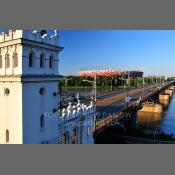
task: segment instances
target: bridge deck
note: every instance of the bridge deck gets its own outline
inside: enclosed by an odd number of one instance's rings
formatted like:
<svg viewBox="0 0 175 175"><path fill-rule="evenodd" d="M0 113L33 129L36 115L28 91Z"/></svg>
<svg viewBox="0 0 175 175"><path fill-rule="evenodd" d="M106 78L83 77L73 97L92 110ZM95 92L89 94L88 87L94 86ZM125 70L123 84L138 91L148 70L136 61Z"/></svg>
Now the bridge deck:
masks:
<svg viewBox="0 0 175 175"><path fill-rule="evenodd" d="M113 122L124 116L124 112L134 109L138 109L140 108L140 104L147 100L151 97L165 89L170 86L174 83L174 81L172 82L166 83L166 84L161 86L161 88L159 84L159 88L155 88L155 85L153 91L149 91L150 87L147 87L144 94L140 93L140 89L139 91L135 91L138 93L133 92L134 95L131 97L136 97L136 99L127 104L122 106L121 104L126 104L126 103L123 96L123 98L112 97L112 100L107 99L107 102L105 106L103 107L98 108L100 106L97 106L97 114L98 113L100 114L97 118L96 123L94 134L98 134L98 133L103 131L106 128L110 126L111 126L112 122ZM116 109L118 104L120 106L116 112L111 115L112 112L109 113L110 115L106 112L108 109L108 107L110 111L111 105L110 107L111 103L113 104ZM139 96L142 96L142 98L139 104L138 104L137 100ZM106 116L102 116L101 113L102 113L105 112L106 114ZM121 101L121 102L117 100L120 99ZM120 96L120 94L117 95ZM116 101L113 100L117 99L116 100ZM110 104L109 102L110 100ZM116 106L115 105L116 103Z"/></svg>

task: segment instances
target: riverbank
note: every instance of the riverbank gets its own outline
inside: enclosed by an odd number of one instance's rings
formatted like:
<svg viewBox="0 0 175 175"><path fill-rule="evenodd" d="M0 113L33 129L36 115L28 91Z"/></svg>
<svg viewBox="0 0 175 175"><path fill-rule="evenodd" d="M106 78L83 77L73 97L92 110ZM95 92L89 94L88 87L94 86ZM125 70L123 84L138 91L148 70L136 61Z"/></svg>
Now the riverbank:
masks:
<svg viewBox="0 0 175 175"><path fill-rule="evenodd" d="M162 133L156 133L155 131L151 133L151 132L149 133L142 130L137 129L133 129L125 130L122 128L115 126L114 127L108 128L102 135L98 135L97 139L96 137L95 140L95 144L175 144L175 138L174 138L170 135L169 135Z"/></svg>

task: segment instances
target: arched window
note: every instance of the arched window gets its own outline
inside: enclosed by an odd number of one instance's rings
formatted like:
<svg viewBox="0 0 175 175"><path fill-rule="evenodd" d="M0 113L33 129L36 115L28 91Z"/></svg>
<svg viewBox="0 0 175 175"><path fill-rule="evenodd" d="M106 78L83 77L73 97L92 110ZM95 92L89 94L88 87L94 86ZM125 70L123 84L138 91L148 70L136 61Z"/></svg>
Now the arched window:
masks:
<svg viewBox="0 0 175 175"><path fill-rule="evenodd" d="M6 130L6 143L10 142L9 141L9 130Z"/></svg>
<svg viewBox="0 0 175 175"><path fill-rule="evenodd" d="M7 88L5 88L4 91L4 95L9 96L10 92L11 91Z"/></svg>
<svg viewBox="0 0 175 175"><path fill-rule="evenodd" d="M64 133L61 138L61 144L66 144L67 142L67 137L66 133Z"/></svg>
<svg viewBox="0 0 175 175"><path fill-rule="evenodd" d="M44 115L41 115L40 120L40 128L43 129L45 125L44 119Z"/></svg>
<svg viewBox="0 0 175 175"><path fill-rule="evenodd" d="M0 68L2 68L2 55L0 55Z"/></svg>
<svg viewBox="0 0 175 175"><path fill-rule="evenodd" d="M90 126L87 126L87 136L90 136Z"/></svg>
<svg viewBox="0 0 175 175"><path fill-rule="evenodd" d="M7 53L5 58L6 68L9 68L10 66L10 55L8 54Z"/></svg>
<svg viewBox="0 0 175 175"><path fill-rule="evenodd" d="M77 142L77 133L76 129L73 129L72 134L72 144L76 144Z"/></svg>
<svg viewBox="0 0 175 175"><path fill-rule="evenodd" d="M34 67L34 55L32 51L29 55L29 67Z"/></svg>
<svg viewBox="0 0 175 175"><path fill-rule="evenodd" d="M15 53L13 55L13 62L14 68L18 67L18 55L19 54Z"/></svg>
<svg viewBox="0 0 175 175"><path fill-rule="evenodd" d="M44 95L45 91L46 91L45 88L43 88L43 87L39 89L39 91L40 95Z"/></svg>
<svg viewBox="0 0 175 175"><path fill-rule="evenodd" d="M50 56L49 61L49 68L53 68L53 63L54 61L53 56Z"/></svg>
<svg viewBox="0 0 175 175"><path fill-rule="evenodd" d="M44 67L45 59L44 55L43 53L40 57L40 68L43 68Z"/></svg>
<svg viewBox="0 0 175 175"><path fill-rule="evenodd" d="M69 133L64 133L61 138L61 144L69 144Z"/></svg>

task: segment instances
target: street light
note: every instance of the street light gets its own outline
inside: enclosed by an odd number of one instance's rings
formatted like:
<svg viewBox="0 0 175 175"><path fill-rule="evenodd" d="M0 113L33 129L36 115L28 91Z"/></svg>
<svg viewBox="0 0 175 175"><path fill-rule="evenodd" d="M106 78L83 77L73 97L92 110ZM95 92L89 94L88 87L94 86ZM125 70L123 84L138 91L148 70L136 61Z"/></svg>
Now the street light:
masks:
<svg viewBox="0 0 175 175"><path fill-rule="evenodd" d="M72 79L72 78L67 79L65 76L65 89L67 89L67 85L68 81Z"/></svg>
<svg viewBox="0 0 175 175"><path fill-rule="evenodd" d="M125 100L126 104L126 110L128 107L129 103L131 99L131 97L129 96L129 92L127 88L127 92ZM118 78L124 81L127 81L131 79ZM124 89L125 91L125 86L123 82Z"/></svg>
<svg viewBox="0 0 175 175"><path fill-rule="evenodd" d="M143 92L143 96L144 96L145 90L145 78L143 77L138 78L141 79L142 79Z"/></svg>
<svg viewBox="0 0 175 175"><path fill-rule="evenodd" d="M113 80L117 77L112 77L111 82L111 91L113 91Z"/></svg>
<svg viewBox="0 0 175 175"><path fill-rule="evenodd" d="M121 80L126 81L130 80L130 79L118 78ZM124 82L123 85L124 91L126 89L125 84L124 86Z"/></svg>
<svg viewBox="0 0 175 175"><path fill-rule="evenodd" d="M96 108L97 94L97 77L95 74L94 79L94 81L84 80L82 81L84 82L88 82L93 86L94 90L94 132L96 128Z"/></svg>
<svg viewBox="0 0 175 175"><path fill-rule="evenodd" d="M97 95L97 88L96 83L97 85L96 81L97 77L95 75L94 80L95 81L85 80L84 78L83 82L88 82L93 86L94 90L94 100L96 103Z"/></svg>

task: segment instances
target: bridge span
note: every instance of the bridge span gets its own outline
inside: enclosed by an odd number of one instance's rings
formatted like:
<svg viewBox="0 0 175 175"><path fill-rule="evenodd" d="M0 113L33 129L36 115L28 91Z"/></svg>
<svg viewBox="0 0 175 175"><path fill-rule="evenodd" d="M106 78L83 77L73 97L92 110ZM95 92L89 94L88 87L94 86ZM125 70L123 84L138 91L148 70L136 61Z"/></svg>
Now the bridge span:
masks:
<svg viewBox="0 0 175 175"><path fill-rule="evenodd" d="M98 101L97 102L96 119L94 131L94 136L95 136L102 132L106 129L110 127L113 123L114 121L115 123L120 119L126 117L126 114L130 113L134 110L137 111L142 108L142 104L150 99L156 95L160 94L173 85L174 85L175 81L170 81L172 82L167 82L163 84L155 84L149 85L145 87L132 89L128 91L121 92L121 93L114 94L114 96L110 96L106 101L104 97L104 100L103 98ZM127 95L131 96L131 100L127 103L125 99ZM140 99L140 100L137 99L141 98Z"/></svg>

